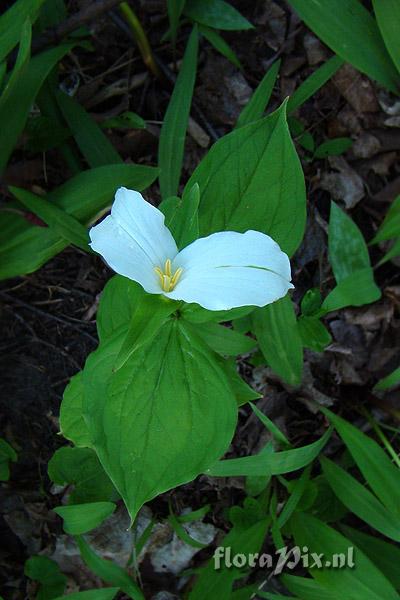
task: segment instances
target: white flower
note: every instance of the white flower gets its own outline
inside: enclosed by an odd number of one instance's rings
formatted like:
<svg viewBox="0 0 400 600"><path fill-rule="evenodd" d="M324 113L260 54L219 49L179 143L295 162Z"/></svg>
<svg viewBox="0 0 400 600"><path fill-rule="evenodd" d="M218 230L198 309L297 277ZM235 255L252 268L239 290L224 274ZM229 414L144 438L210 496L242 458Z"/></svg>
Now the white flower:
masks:
<svg viewBox="0 0 400 600"><path fill-rule="evenodd" d="M90 230L91 247L100 254L114 271L140 284L148 293L161 294L172 299L198 304L209 310L225 310L242 306L264 306L286 295L288 289L292 288L289 258L272 238L260 232L250 230L242 234L230 231L215 233L205 238L200 238L179 252L171 233L164 223L164 215L156 208L144 200L140 193L121 187L116 194L110 215Z"/></svg>

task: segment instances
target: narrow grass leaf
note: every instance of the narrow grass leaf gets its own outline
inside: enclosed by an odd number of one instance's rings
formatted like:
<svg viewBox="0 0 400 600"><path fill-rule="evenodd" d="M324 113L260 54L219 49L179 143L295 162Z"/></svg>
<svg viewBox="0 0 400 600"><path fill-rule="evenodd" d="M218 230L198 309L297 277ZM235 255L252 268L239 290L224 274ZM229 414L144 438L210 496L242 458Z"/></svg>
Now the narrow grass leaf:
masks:
<svg viewBox="0 0 400 600"><path fill-rule="evenodd" d="M281 60L279 59L272 64L257 87L252 96L240 114L235 128L237 128L257 120L261 118L269 103L279 71Z"/></svg>
<svg viewBox="0 0 400 600"><path fill-rule="evenodd" d="M400 10L400 3L396 0L373 0L372 3L378 26L388 51L399 73L400 73L400 59L399 36Z"/></svg>
<svg viewBox="0 0 400 600"><path fill-rule="evenodd" d="M30 21L26 20L22 27L18 53L16 62L4 88L1 93L0 100L0 108L6 101L11 91L23 75L30 59L30 53L32 33L32 29Z"/></svg>
<svg viewBox="0 0 400 600"><path fill-rule="evenodd" d="M213 28L203 25L199 25L199 31L203 36L218 52L224 56L233 64L240 69L243 69L242 65L233 50L220 34L217 33Z"/></svg>
<svg viewBox="0 0 400 600"><path fill-rule="evenodd" d="M74 592L61 597L59 596L53 600L113 600L120 588L116 587L110 587L108 588L96 589L79 592Z"/></svg>
<svg viewBox="0 0 400 600"><path fill-rule="evenodd" d="M215 29L228 30L245 30L253 28L253 25L238 12L231 4L221 0L186 0L184 11L185 16L200 24L208 26Z"/></svg>
<svg viewBox="0 0 400 600"><path fill-rule="evenodd" d="M287 107L288 115L293 112L303 104L319 90L338 70L345 62L338 56L333 56L311 74L295 91L289 99Z"/></svg>
<svg viewBox="0 0 400 600"><path fill-rule="evenodd" d="M0 64L17 43L20 39L23 26L27 19L32 23L34 23L38 15L40 8L45 0L16 0L0 17Z"/></svg>

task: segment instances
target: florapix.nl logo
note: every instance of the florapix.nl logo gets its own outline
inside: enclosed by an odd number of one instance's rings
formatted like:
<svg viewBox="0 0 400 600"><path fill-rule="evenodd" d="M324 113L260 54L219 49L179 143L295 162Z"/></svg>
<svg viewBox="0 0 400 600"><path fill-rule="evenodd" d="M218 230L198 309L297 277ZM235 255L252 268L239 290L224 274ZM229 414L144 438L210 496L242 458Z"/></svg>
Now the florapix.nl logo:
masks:
<svg viewBox="0 0 400 600"><path fill-rule="evenodd" d="M322 568L337 569L352 568L355 566L354 555L354 546L349 546L345 552L335 553L328 555L322 553L310 552L307 546L302 547L296 546L290 548L285 546L276 550L273 554L265 553L252 553L248 554L233 552L231 547L218 546L213 554L214 566L216 570L223 568L265 568L272 571L275 575L282 573L283 570L293 570L299 565L305 568L313 568L324 569Z"/></svg>

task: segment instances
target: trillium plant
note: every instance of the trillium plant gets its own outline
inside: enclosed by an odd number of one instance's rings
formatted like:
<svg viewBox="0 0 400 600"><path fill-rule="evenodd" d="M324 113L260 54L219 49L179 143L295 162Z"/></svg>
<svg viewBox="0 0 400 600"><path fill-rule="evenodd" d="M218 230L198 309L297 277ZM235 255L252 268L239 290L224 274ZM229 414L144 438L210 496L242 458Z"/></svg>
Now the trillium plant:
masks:
<svg viewBox="0 0 400 600"><path fill-rule="evenodd" d="M284 106L265 118L237 129L217 142L203 159L186 184L181 197L167 193L157 208L136 191L121 186L116 192L110 213L89 230L91 247L115 273L102 293L97 315L99 346L88 358L83 371L73 377L66 389L61 407L60 422L63 435L75 444L75 451L89 453L108 486L92 498L93 502L111 502L118 495L123 499L133 522L143 504L161 493L192 480L216 466L229 448L237 423L238 407L261 396L240 376L235 358L261 351L270 365L279 372L280 345L297 343L296 322L289 292L292 287L289 257L300 244L304 232L305 198L302 171L288 131ZM287 374L287 383L298 384L299 372Z"/></svg>

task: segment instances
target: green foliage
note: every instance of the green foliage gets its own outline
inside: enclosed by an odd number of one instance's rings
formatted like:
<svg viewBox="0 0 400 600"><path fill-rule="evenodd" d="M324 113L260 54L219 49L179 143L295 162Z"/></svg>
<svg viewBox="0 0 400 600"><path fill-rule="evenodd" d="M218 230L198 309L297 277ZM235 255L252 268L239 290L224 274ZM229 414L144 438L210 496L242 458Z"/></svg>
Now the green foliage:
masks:
<svg viewBox="0 0 400 600"><path fill-rule="evenodd" d="M342 137L344 138L335 138L327 141L323 143L317 147L314 153L314 158L319 158L317 159L325 158L329 156L334 156L342 154L346 151L351 147L353 142L350 138Z"/></svg>
<svg viewBox="0 0 400 600"><path fill-rule="evenodd" d="M232 49L222 36L213 29L204 25L199 25L199 31L203 36L218 52L224 56L240 69L242 69L242 65L236 55Z"/></svg>
<svg viewBox="0 0 400 600"><path fill-rule="evenodd" d="M111 502L92 502L94 503L77 504L58 507L52 510L62 518L64 522L63 526L65 532L71 535L79 535L88 532L97 527L114 512L116 505Z"/></svg>
<svg viewBox="0 0 400 600"><path fill-rule="evenodd" d="M222 30L246 30L253 27L235 8L223 0L186 0L184 8L184 14L191 19L199 24Z"/></svg>
<svg viewBox="0 0 400 600"><path fill-rule="evenodd" d="M281 60L279 59L273 63L266 73L250 99L240 114L237 122L236 127L240 127L256 121L262 117L271 97L273 90L280 68Z"/></svg>
<svg viewBox="0 0 400 600"><path fill-rule="evenodd" d="M39 589L35 600L51 600L63 594L67 580L66 576L61 573L57 564L57 563L45 556L33 556L26 561L24 571L25 575L31 579L40 583Z"/></svg>
<svg viewBox="0 0 400 600"><path fill-rule="evenodd" d="M197 182L200 189L199 223L201 237L224 229L242 232L251 229L262 231L275 239L286 253L292 255L299 245L304 234L305 218L305 194L303 173L287 127L285 103L281 108L265 118L238 129L220 139L210 150L195 170L187 184L188 190Z"/></svg>
<svg viewBox="0 0 400 600"><path fill-rule="evenodd" d="M174 196L166 199L161 203L159 208L165 216L165 223L171 232L179 249L182 249L199 237L198 209L200 200L200 193L198 184L194 184L192 189L186 191L182 199Z"/></svg>
<svg viewBox="0 0 400 600"><path fill-rule="evenodd" d="M303 363L303 346L297 327L293 304L288 294L286 297L279 300L262 308L256 309L252 315L252 320L254 331L266 361L279 376L286 382L292 385L297 385L301 382Z"/></svg>
<svg viewBox="0 0 400 600"><path fill-rule="evenodd" d="M177 194L182 165L186 133L196 74L198 46L198 34L197 27L194 27L188 42L184 57L164 119L160 135L158 158L158 162L160 170L159 179L161 194L164 199Z"/></svg>
<svg viewBox="0 0 400 600"><path fill-rule="evenodd" d="M21 32L25 26L26 22L34 23L45 0L17 0L9 9L0 16L0 63L5 59L8 54L18 43L21 38Z"/></svg>
<svg viewBox="0 0 400 600"><path fill-rule="evenodd" d="M4 440L5 439L0 438L0 481L6 481L9 479L10 475L9 462L17 462L17 455L15 451L10 444Z"/></svg>
<svg viewBox="0 0 400 600"><path fill-rule="evenodd" d="M398 41L398 28L400 21L400 3L396 0L373 0L372 4L379 29L384 41L385 45L398 72L400 73L400 53Z"/></svg>
<svg viewBox="0 0 400 600"><path fill-rule="evenodd" d="M76 592L59 597L54 600L113 600L120 588L117 587L110 588L106 588L90 590L82 592Z"/></svg>
<svg viewBox="0 0 400 600"><path fill-rule="evenodd" d="M377 24L374 18L358 0L288 0L308 26L337 54L344 60L351 63L358 69L395 93L399 93L400 76L396 69L386 48Z"/></svg>

